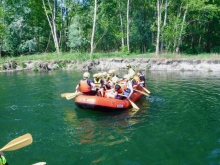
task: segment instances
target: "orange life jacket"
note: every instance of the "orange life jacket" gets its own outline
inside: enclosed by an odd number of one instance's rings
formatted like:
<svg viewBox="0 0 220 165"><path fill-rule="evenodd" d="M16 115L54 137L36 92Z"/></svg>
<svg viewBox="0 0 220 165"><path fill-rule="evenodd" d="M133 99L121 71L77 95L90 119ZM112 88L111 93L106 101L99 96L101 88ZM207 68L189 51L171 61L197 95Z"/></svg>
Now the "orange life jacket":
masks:
<svg viewBox="0 0 220 165"><path fill-rule="evenodd" d="M80 80L80 91L83 92L90 92L91 91L91 87L88 85L87 80L87 79L83 80Z"/></svg>

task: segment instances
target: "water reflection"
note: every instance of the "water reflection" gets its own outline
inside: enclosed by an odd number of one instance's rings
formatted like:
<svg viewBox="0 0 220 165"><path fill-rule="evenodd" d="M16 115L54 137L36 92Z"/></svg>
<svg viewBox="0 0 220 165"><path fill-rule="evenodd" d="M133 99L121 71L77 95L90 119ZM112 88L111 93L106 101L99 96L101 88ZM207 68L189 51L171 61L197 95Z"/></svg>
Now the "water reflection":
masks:
<svg viewBox="0 0 220 165"><path fill-rule="evenodd" d="M147 99L143 99L137 104L142 107L140 110L130 109L125 111L117 112L113 112L109 113L86 110L76 108L76 109L67 108L63 109L64 117L63 119L67 126L68 133L72 135L72 141L76 144L100 144L110 146L128 141L130 140L130 136L134 130L144 125L144 123L148 114L147 108L149 107L149 103ZM89 113L86 116L85 113Z"/></svg>

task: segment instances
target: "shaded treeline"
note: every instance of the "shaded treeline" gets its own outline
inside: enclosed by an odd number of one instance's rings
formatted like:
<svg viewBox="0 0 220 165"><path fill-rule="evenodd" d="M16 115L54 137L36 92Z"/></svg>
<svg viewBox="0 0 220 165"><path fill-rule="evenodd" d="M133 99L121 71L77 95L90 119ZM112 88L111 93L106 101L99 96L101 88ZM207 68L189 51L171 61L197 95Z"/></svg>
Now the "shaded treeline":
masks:
<svg viewBox="0 0 220 165"><path fill-rule="evenodd" d="M206 53L220 53L220 1L215 0L36 0L0 0L0 56L7 55L17 56L23 54L27 54L47 52L69 52L73 51L89 53L98 52L107 52L122 51L125 53L133 52L137 53L156 52L156 54L163 52L185 53L189 54Z"/></svg>

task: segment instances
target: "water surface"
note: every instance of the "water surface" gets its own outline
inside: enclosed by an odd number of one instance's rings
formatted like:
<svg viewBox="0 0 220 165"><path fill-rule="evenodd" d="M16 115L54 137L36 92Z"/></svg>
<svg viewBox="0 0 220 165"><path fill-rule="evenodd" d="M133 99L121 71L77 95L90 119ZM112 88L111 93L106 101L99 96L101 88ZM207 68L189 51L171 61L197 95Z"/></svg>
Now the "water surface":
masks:
<svg viewBox="0 0 220 165"><path fill-rule="evenodd" d="M91 164L104 165L113 165L117 164L124 165L203 165L216 165L220 163L220 72L146 72L147 84L151 94L149 98L143 97L136 103L140 109L139 111L130 110L119 112L99 112L87 110L83 110L76 107L73 100L67 100L60 97L60 93L73 92L83 73L70 71L54 71L52 72L26 72L0 73L0 88L1 136L0 145L3 146L13 139L28 132L32 134L34 140L31 145L15 151L5 152L5 155L9 163L14 165L25 164L29 165L38 162L44 161L48 164L66 164L70 165L77 164L87 165Z"/></svg>

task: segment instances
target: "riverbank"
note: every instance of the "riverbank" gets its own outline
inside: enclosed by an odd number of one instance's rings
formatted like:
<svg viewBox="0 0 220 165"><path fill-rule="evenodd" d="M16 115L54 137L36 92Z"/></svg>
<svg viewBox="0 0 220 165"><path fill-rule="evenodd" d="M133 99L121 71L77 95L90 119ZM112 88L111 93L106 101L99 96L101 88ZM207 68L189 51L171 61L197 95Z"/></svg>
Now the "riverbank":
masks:
<svg viewBox="0 0 220 165"><path fill-rule="evenodd" d="M172 70L179 71L205 71L209 72L216 71L220 71L220 58L210 59L192 59L174 58L176 59L168 58L102 58L98 59L85 61L84 62L76 60L53 60L49 61L33 60L29 60L25 62L20 63L15 60L10 60L0 64L0 72L18 71L27 70L37 71L42 70L47 70L45 71L54 70L68 70L91 71L96 70L99 71L105 71L110 69L114 69L121 70L126 69L126 64L129 63L132 65L135 70L162 70L168 71Z"/></svg>

